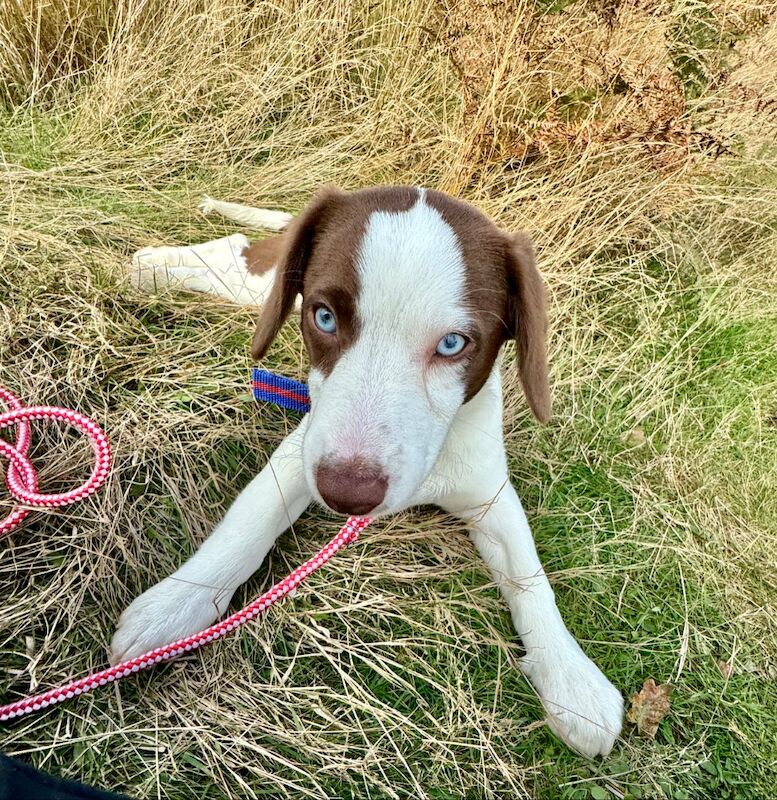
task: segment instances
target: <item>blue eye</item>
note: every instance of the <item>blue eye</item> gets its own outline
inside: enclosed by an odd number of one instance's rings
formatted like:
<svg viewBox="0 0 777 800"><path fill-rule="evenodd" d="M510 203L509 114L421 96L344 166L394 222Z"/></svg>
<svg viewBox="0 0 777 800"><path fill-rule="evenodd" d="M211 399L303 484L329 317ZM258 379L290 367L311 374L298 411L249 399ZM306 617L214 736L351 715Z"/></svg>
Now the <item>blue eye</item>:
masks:
<svg viewBox="0 0 777 800"><path fill-rule="evenodd" d="M466 346L468 342L467 338L459 333L452 332L445 335L439 342L436 349L437 354L444 357L452 357L461 353Z"/></svg>
<svg viewBox="0 0 777 800"><path fill-rule="evenodd" d="M337 327L335 315L331 310L324 306L319 306L314 313L314 321L319 330L328 334L332 334L336 332Z"/></svg>

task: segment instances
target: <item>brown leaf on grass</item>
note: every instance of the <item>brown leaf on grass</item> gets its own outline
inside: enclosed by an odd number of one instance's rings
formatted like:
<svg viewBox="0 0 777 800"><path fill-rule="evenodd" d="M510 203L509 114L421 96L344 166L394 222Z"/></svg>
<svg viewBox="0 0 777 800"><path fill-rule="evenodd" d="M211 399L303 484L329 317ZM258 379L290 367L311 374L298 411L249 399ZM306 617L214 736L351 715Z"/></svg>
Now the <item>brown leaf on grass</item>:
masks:
<svg viewBox="0 0 777 800"><path fill-rule="evenodd" d="M655 737L659 723L670 710L670 699L672 688L669 684L658 685L650 678L645 681L641 690L633 694L627 716L628 720L636 725L640 733L651 738Z"/></svg>

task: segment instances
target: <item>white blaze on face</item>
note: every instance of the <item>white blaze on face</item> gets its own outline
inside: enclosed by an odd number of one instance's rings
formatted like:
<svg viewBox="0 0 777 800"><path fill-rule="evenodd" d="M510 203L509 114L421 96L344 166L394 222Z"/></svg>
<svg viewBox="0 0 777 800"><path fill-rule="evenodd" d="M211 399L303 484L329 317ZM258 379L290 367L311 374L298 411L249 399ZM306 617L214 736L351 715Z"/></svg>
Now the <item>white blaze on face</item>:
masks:
<svg viewBox="0 0 777 800"><path fill-rule="evenodd" d="M356 458L381 466L389 480L385 501L376 511L386 513L409 503L435 463L455 415L465 396L464 366L434 355L438 342L447 332L468 330L472 320L465 306L466 266L456 234L436 209L426 204L422 189L414 207L404 212L374 212L369 218L356 261L359 289L356 305L360 328L357 339L339 359L328 377L313 369L310 380L313 408L304 448L306 475L315 492L315 470L321 458L342 461Z"/></svg>

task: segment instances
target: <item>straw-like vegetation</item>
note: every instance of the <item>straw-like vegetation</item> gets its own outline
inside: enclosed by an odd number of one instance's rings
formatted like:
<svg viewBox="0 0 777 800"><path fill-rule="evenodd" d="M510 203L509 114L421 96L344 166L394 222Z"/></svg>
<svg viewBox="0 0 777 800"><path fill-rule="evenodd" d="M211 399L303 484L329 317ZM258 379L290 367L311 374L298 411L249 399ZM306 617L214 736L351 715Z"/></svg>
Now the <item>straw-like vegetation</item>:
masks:
<svg viewBox="0 0 777 800"><path fill-rule="evenodd" d="M100 495L65 512L36 516L0 545L0 703L99 667L119 612L134 595L174 569L200 541L295 420L280 410L256 406L247 393L251 313L202 296L139 296L123 281L130 254L147 244L186 244L236 230L195 212L201 194L297 212L319 184L424 183L470 200L506 227L532 235L550 288L555 416L545 429L534 424L512 376L506 385L511 467L568 626L627 697L649 677L674 685L671 710L652 741L629 726L611 759L591 764L569 752L541 726L541 708L516 666L521 651L505 608L459 525L430 509L386 519L316 577L290 602L235 638L169 666L1 729L0 747L50 771L145 798L749 798L773 797L777 767L777 545L777 7L769 3L617 0L508 2L168 0L4 0L0 8L0 381L31 404L50 402L77 408L103 423L116 450L115 471ZM335 521L311 509L235 602L241 602L297 564L331 535ZM84 474L89 449L49 426L37 431L34 455L47 489L71 484ZM270 367L304 378L306 361L295 324L289 324L271 353Z"/></svg>

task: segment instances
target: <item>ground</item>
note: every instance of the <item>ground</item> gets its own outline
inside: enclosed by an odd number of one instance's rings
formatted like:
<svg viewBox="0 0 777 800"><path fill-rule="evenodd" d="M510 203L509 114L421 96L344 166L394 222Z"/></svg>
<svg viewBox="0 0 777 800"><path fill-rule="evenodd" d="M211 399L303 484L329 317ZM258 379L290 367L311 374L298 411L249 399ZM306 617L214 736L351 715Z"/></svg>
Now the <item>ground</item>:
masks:
<svg viewBox="0 0 777 800"><path fill-rule="evenodd" d="M531 235L549 286L554 417L545 428L532 421L506 353L507 434L513 475L569 628L628 699L650 678L673 687L669 711L652 740L629 723L610 758L590 763L567 750L542 725L541 707L516 666L521 652L504 607L460 525L429 508L383 520L264 620L206 651L1 729L0 747L50 771L142 797L187 798L771 798L777 773L777 543L777 77L775 5L638 2L280 2L152 0L143 4L34 0L0 7L0 381L30 404L53 402L88 412L106 428L116 453L114 473L99 495L65 512L35 516L0 545L0 703L102 666L118 613L137 593L174 569L192 551L295 421L291 413L256 405L249 395L251 312L198 296L138 296L123 279L132 251L149 244L187 244L238 230L195 211L202 194L297 212L319 185L423 184L451 192L477 205L504 227ZM234 604L245 601L330 539L337 521L314 508L287 534ZM88 451L69 436L45 425L36 434L34 456L47 489L71 484L83 475ZM270 368L304 379L307 367L298 329L290 322L266 362Z"/></svg>

